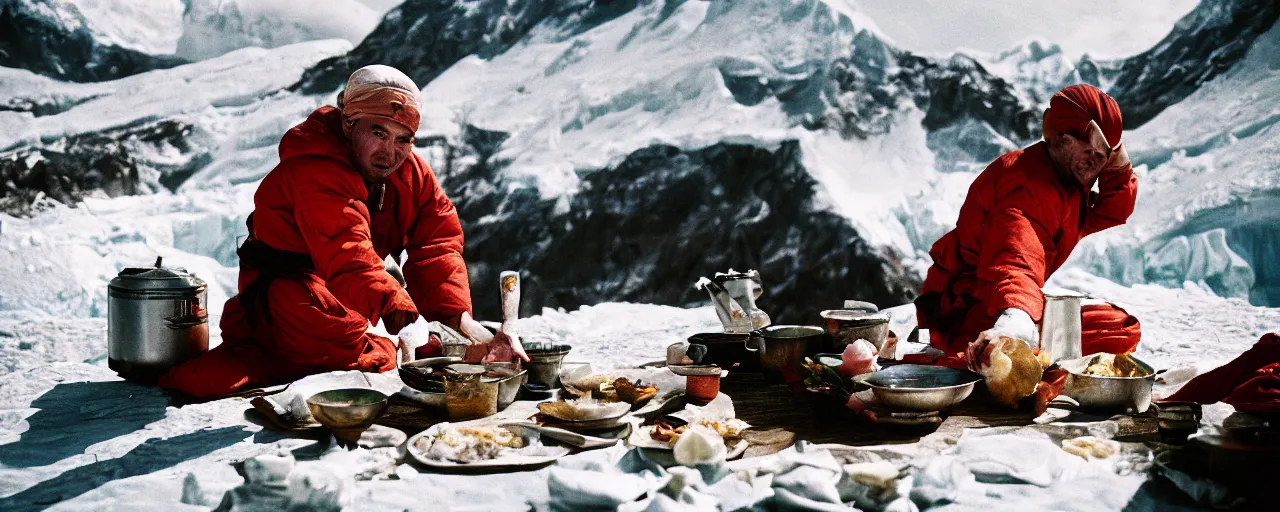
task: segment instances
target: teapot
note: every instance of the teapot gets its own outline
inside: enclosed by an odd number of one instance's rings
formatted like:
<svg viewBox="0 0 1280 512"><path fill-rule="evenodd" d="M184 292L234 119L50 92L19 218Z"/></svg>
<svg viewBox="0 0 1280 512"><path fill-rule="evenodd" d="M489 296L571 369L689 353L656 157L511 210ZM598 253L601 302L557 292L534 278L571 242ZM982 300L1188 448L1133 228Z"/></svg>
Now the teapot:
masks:
<svg viewBox="0 0 1280 512"><path fill-rule="evenodd" d="M730 269L728 273L716 273L712 279L702 277L695 284L695 288L707 290L715 306L717 313L726 333L748 333L768 326L771 322L769 315L756 307L755 301L763 292L759 274L755 269L740 273Z"/></svg>

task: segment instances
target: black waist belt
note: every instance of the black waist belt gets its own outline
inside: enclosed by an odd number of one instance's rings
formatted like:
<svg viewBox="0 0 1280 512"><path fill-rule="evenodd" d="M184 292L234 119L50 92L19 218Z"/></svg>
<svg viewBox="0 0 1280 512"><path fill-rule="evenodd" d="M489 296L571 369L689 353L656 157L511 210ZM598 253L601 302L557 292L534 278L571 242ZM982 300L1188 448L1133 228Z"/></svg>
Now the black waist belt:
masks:
<svg viewBox="0 0 1280 512"><path fill-rule="evenodd" d="M257 314L261 313L268 325L272 323L267 292L272 281L278 278L292 278L296 279L315 272L315 268L310 255L276 249L259 240L250 238L237 250L241 268L258 272L257 278L240 295L240 300L246 311L251 324L258 324Z"/></svg>

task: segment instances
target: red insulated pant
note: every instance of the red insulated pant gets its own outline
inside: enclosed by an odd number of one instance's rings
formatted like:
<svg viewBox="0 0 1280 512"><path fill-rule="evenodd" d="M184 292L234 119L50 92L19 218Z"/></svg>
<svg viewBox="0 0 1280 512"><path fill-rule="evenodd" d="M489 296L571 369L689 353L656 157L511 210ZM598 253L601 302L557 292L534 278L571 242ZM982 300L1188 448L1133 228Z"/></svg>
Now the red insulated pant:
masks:
<svg viewBox="0 0 1280 512"><path fill-rule="evenodd" d="M266 295L269 306L269 320L256 314L257 323L251 323L239 296L227 300L221 320L223 343L205 354L172 369L160 379L160 385L197 397L217 397L232 394L240 390L289 382L308 375L339 370L355 370L381 372L395 368L397 353L395 345L388 339L367 333L368 321L361 315L344 307L325 287L322 279L310 274L297 279L279 278L271 282Z"/></svg>

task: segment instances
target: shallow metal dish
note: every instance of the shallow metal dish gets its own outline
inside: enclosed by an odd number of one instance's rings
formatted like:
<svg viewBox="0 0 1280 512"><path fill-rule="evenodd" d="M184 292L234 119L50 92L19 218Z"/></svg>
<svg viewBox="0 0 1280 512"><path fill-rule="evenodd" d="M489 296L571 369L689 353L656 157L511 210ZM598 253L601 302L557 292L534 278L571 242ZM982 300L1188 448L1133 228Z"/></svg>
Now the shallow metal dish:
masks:
<svg viewBox="0 0 1280 512"><path fill-rule="evenodd" d="M1083 373L1094 355L1084 357L1059 361L1058 365L1069 372L1062 394L1075 400L1080 406L1085 408L1130 410L1139 414L1147 411L1150 406L1152 388L1156 376L1164 372L1154 370L1150 365L1134 357L1129 356L1144 375L1136 377L1115 377L1088 375Z"/></svg>
<svg viewBox="0 0 1280 512"><path fill-rule="evenodd" d="M388 397L379 391L366 388L346 388L319 392L306 399L307 406L315 420L323 426L333 430L362 430L368 428L384 412L388 405Z"/></svg>
<svg viewBox="0 0 1280 512"><path fill-rule="evenodd" d="M971 394L976 383L984 379L978 374L970 371L938 366L903 364L889 367L882 370L853 377L853 382L864 384L871 388L883 407L900 410L924 412L938 411L961 402Z"/></svg>
<svg viewBox="0 0 1280 512"><path fill-rule="evenodd" d="M625 408L619 406L617 411L611 412L604 416L596 418L575 420L560 418L543 412L539 414L545 425L572 431L596 431L616 429L626 422L631 413L629 406Z"/></svg>

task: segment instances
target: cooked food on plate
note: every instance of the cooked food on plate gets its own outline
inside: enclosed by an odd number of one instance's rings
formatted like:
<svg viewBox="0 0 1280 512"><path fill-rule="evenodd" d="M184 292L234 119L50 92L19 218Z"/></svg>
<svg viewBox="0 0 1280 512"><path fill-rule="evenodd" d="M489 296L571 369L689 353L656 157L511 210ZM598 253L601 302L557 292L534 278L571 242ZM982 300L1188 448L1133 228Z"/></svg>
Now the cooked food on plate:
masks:
<svg viewBox="0 0 1280 512"><path fill-rule="evenodd" d="M633 405L645 403L656 395L660 388L651 384L646 385L639 381L633 384L627 378L619 378L612 383L612 387L616 390L617 397L622 401Z"/></svg>
<svg viewBox="0 0 1280 512"><path fill-rule="evenodd" d="M543 415L563 421L585 421L616 417L626 413L630 410L630 405L626 403L601 401L590 397L538 404L539 412Z"/></svg>
<svg viewBox="0 0 1280 512"><path fill-rule="evenodd" d="M677 440L693 426L700 426L716 432L728 443L742 438L743 432L751 427L745 422L738 419L699 419L689 424L677 424L665 418L657 419L650 434L651 439L666 443L670 446L674 446Z"/></svg>
<svg viewBox="0 0 1280 512"><path fill-rule="evenodd" d="M614 380L610 379L599 383L591 388L591 397L606 402L617 402L620 400L616 389L613 384Z"/></svg>
<svg viewBox="0 0 1280 512"><path fill-rule="evenodd" d="M507 429L496 427L449 427L433 435L424 436L417 439L417 448L429 458L437 460L446 460L461 463L468 463L494 459L502 455L504 451L524 448L524 440Z"/></svg>

